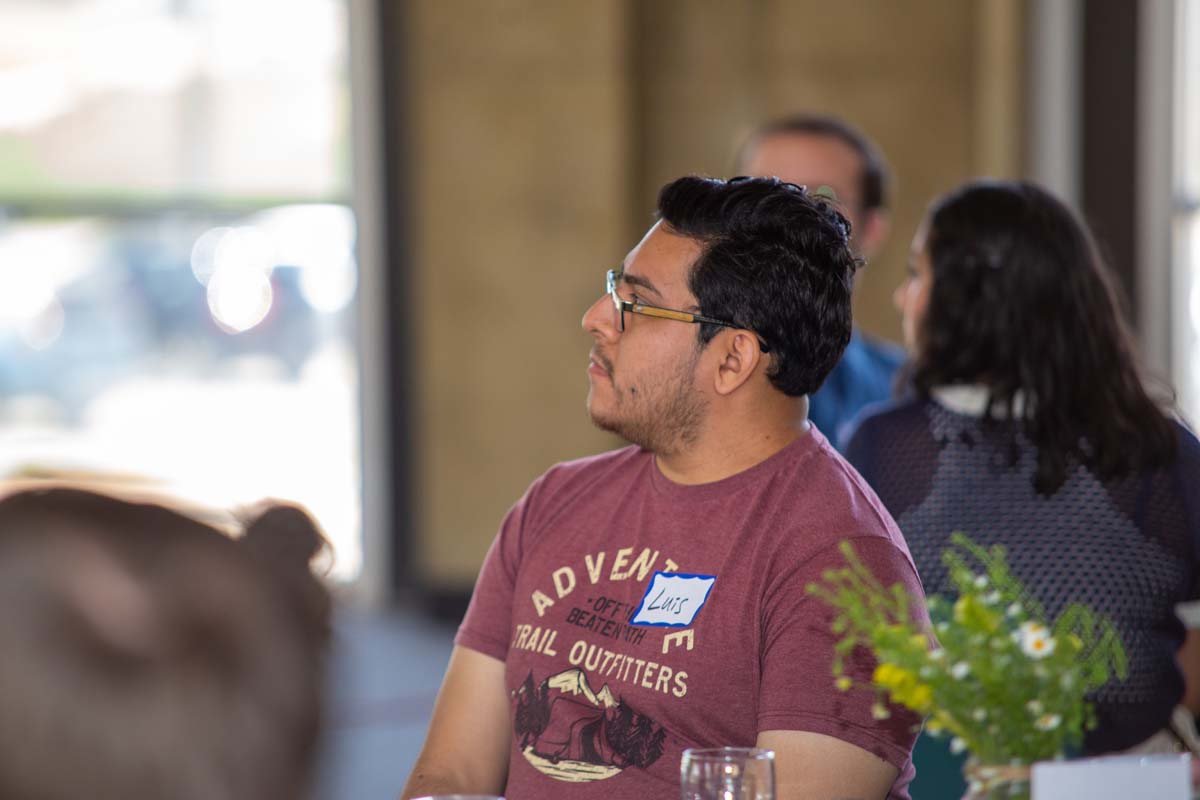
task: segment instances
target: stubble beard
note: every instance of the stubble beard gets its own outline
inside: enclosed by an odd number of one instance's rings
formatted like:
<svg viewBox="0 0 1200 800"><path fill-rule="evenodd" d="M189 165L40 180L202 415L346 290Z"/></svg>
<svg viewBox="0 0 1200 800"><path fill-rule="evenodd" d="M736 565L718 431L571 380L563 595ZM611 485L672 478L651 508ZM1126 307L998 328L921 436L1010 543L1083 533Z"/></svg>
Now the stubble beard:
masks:
<svg viewBox="0 0 1200 800"><path fill-rule="evenodd" d="M701 352L698 347L692 358L679 364L673 374L665 374L655 381L637 381L624 386L615 379L610 362L598 358L609 374L614 397L613 406L607 414L595 410L589 391L588 413L594 426L612 433L659 456L671 456L686 450L698 440L707 415L708 403L693 387L695 368Z"/></svg>

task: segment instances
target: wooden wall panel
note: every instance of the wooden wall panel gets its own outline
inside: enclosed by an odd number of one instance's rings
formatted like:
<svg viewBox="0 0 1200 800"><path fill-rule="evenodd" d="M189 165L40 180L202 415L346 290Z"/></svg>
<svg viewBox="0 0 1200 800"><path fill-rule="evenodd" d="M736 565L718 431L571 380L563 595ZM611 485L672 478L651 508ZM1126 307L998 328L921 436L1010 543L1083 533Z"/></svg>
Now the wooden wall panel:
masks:
<svg viewBox="0 0 1200 800"><path fill-rule="evenodd" d="M629 87L626 7L623 2L560 3L537 0L412 0L408 32L411 116L409 205L414 237L411 248L414 341L408 342L416 401L414 438L418 543L416 554L427 580L434 585L470 584L503 515L535 476L555 462L611 447L613 439L592 429L584 414L588 338L578 324L585 309L603 290L603 271L624 255L626 242Z"/></svg>

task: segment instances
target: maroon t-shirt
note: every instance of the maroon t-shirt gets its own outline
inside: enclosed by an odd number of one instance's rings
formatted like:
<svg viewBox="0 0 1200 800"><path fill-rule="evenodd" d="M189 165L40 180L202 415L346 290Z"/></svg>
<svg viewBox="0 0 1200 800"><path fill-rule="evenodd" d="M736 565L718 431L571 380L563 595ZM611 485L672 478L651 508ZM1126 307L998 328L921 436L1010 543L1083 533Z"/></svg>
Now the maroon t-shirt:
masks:
<svg viewBox="0 0 1200 800"><path fill-rule="evenodd" d="M889 719L876 720L870 711L875 696L868 690L837 691L832 674L832 609L805 591L827 568L845 566L837 543L849 538L868 567L887 585L900 581L918 598L924 597L906 545L896 525L865 482L814 429L768 459L725 480L697 486L676 485L659 472L653 455L635 446L555 466L535 481L506 517L486 559L456 643L505 661L513 724L507 796L515 800L572 798L639 799L678 797L680 756L687 747L753 746L760 730L799 730L834 736L873 753L901 769L890 798L906 798L918 718L893 706ZM860 656L851 663L852 677L869 682L874 662Z"/></svg>

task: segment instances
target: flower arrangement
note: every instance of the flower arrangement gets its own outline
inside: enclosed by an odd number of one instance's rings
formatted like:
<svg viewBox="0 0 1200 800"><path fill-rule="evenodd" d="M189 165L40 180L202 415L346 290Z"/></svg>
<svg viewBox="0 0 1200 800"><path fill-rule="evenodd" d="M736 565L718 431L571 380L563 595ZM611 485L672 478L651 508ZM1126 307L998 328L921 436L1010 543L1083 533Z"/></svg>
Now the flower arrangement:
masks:
<svg viewBox="0 0 1200 800"><path fill-rule="evenodd" d="M982 795L1001 788L1011 797L1028 793L1028 768L1034 761L1065 758L1068 750L1081 744L1083 732L1095 725L1095 713L1084 697L1114 677L1126 677L1127 659L1114 625L1082 605L1071 604L1050 624L1042 607L1010 573L1002 546L984 548L957 532L942 557L958 595L954 602L932 595L927 601L933 631L912 615L912 600L900 584L884 588L863 564L847 541L841 545L848 567L825 571L824 582L807 588L837 610L832 630L842 638L836 646L833 668L836 687L845 692L859 688L844 671L845 660L857 647L866 646L878 662L868 688L879 696L873 710L877 718L888 716L883 696L926 717L926 730L934 736L949 736L952 752L970 751L966 771L972 795Z"/></svg>

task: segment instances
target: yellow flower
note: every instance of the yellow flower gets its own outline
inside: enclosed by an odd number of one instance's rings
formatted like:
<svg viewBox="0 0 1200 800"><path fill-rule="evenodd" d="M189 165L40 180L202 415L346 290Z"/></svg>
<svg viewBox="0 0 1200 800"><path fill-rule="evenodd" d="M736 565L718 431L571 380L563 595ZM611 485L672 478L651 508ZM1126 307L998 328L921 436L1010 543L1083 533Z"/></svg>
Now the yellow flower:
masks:
<svg viewBox="0 0 1200 800"><path fill-rule="evenodd" d="M932 705L932 688L925 684L917 684L901 691L895 692L893 696L900 702L911 709L921 713L927 713Z"/></svg>
<svg viewBox="0 0 1200 800"><path fill-rule="evenodd" d="M887 690L895 701L919 712L927 712L932 704L932 688L920 682L916 674L912 671L884 661L876 667L873 676L875 684Z"/></svg>
<svg viewBox="0 0 1200 800"><path fill-rule="evenodd" d="M916 676L910 671L887 662L883 662L877 666L874 672L873 679L876 684L887 689L893 689L916 682Z"/></svg>
<svg viewBox="0 0 1200 800"><path fill-rule="evenodd" d="M835 685L838 690L844 692L849 690L852 686L852 680L846 676L841 676L835 680Z"/></svg>

